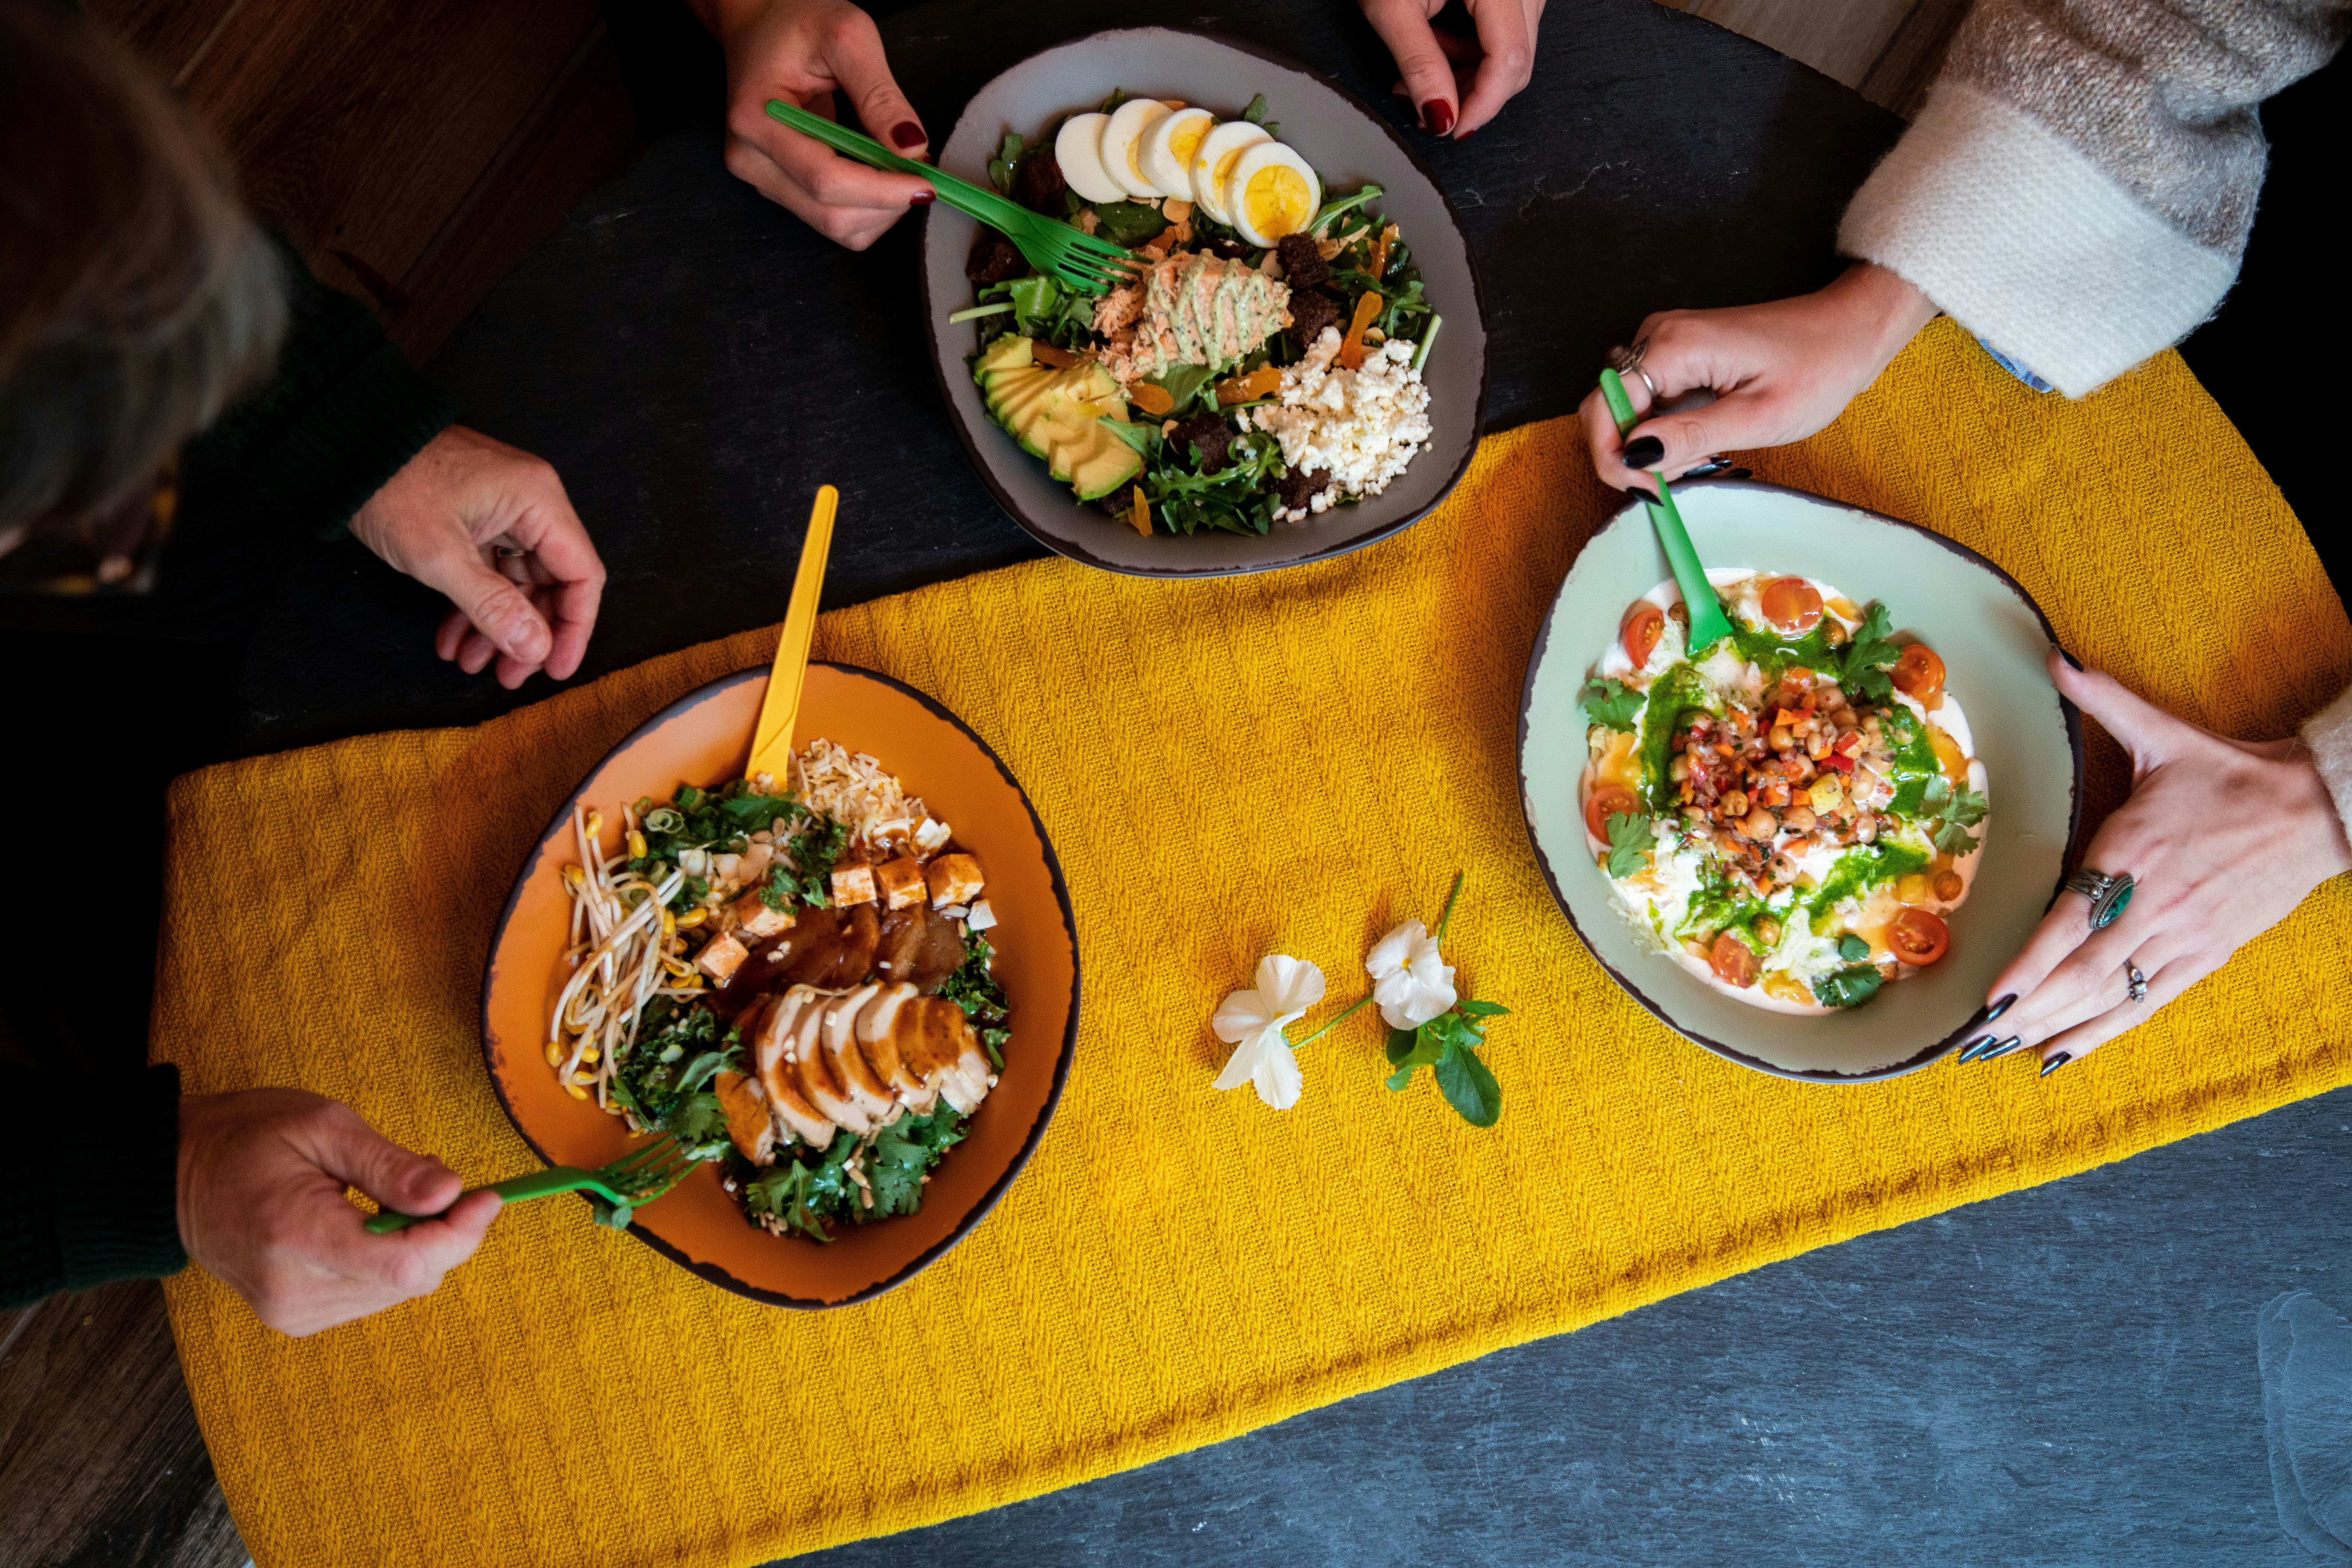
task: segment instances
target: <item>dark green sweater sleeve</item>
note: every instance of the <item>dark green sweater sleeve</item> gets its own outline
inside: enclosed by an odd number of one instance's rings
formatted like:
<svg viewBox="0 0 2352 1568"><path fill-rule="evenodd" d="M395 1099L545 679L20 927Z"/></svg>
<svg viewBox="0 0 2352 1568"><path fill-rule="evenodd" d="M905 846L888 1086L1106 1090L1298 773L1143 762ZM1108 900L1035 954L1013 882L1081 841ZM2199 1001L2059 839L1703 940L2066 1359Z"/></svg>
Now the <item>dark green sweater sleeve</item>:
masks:
<svg viewBox="0 0 2352 1568"><path fill-rule="evenodd" d="M23 1306L61 1290L83 1289L115 1279L170 1275L184 1266L176 1214L179 1079L177 1067L167 1064L147 1068L129 1079L103 1083L36 1072L0 1072L11 1102L20 1105L112 1105L102 1137L93 1136L85 1119L28 1117L19 1133L31 1142L25 1179L0 1210L0 1310Z"/></svg>
<svg viewBox="0 0 2352 1568"><path fill-rule="evenodd" d="M278 247L288 275L291 319L276 376L191 441L184 452L185 501L194 510L230 500L248 519L291 528L307 537L333 538L367 499L457 416L454 398L412 368L363 304L317 281L289 246Z"/></svg>

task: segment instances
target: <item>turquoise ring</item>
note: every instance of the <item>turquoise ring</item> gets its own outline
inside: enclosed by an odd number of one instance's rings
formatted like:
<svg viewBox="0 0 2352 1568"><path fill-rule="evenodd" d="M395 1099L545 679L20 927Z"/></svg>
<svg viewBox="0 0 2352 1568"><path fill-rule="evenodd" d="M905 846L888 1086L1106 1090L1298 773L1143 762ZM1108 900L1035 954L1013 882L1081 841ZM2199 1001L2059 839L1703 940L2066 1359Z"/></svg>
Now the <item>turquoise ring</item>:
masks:
<svg viewBox="0 0 2352 1568"><path fill-rule="evenodd" d="M2090 929L2095 931L2104 929L2123 913L2129 905L2136 886L2129 873L2111 875L2086 868L2070 874L2063 885L2064 889L2081 894L2091 903L2088 917Z"/></svg>

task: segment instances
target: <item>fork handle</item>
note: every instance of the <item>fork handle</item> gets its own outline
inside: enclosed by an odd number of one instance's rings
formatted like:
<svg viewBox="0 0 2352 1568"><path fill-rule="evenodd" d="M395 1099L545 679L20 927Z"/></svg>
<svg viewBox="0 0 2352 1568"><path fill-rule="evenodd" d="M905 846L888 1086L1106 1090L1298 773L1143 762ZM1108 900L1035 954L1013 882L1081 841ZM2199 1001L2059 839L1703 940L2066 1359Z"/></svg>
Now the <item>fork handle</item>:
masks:
<svg viewBox="0 0 2352 1568"><path fill-rule="evenodd" d="M808 135L845 154L885 171L918 175L931 183L946 204L980 221L1003 226L999 216L1003 209L1022 210L992 190L984 189L944 171L898 154L870 137L780 100L769 100L765 111L782 124Z"/></svg>
<svg viewBox="0 0 2352 1568"><path fill-rule="evenodd" d="M565 1165L514 1176L482 1188L469 1188L461 1197L481 1191L496 1192L508 1203L584 1189L597 1190L612 1201L620 1201L601 1182L594 1173ZM415 1215L385 1210L367 1218L364 1227L371 1234L386 1234L439 1215Z"/></svg>

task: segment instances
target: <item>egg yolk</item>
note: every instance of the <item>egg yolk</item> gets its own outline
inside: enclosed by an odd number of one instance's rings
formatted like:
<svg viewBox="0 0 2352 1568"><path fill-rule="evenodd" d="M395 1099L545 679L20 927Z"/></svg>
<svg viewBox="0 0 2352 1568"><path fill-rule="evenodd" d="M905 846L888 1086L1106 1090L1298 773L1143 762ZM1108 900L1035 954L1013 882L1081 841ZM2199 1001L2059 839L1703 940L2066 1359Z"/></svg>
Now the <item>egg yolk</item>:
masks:
<svg viewBox="0 0 2352 1568"><path fill-rule="evenodd" d="M1228 182L1244 149L1237 148L1225 153L1218 162L1213 171L1213 184L1221 191Z"/></svg>
<svg viewBox="0 0 2352 1568"><path fill-rule="evenodd" d="M1126 163L1131 174L1139 184L1144 183L1144 176L1139 163L1143 137L1139 134L1128 142Z"/></svg>
<svg viewBox="0 0 2352 1568"><path fill-rule="evenodd" d="M1245 207L1254 227L1259 232L1277 237L1299 231L1308 220L1307 181L1295 170L1280 164L1269 164L1254 174L1244 193Z"/></svg>
<svg viewBox="0 0 2352 1568"><path fill-rule="evenodd" d="M1210 117L1202 116L1188 121L1172 133L1170 139L1170 150L1173 159L1181 167L1189 167L1210 127Z"/></svg>

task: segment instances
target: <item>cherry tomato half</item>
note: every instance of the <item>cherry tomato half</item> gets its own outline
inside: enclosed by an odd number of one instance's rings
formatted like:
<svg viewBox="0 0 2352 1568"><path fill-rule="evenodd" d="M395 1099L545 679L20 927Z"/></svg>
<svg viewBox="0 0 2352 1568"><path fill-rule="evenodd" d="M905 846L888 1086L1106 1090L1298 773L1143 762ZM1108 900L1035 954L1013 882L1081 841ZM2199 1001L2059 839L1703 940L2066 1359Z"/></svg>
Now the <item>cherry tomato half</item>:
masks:
<svg viewBox="0 0 2352 1568"><path fill-rule="evenodd" d="M1820 593L1802 578L1784 577L1769 581L1761 591L1759 605L1764 618L1781 632L1801 636L1816 626L1822 618L1823 603Z"/></svg>
<svg viewBox="0 0 2352 1568"><path fill-rule="evenodd" d="M1924 710L1932 712L1941 706L1947 668L1939 657L1925 644L1914 642L1905 647L1890 676L1894 685L1918 701Z"/></svg>
<svg viewBox="0 0 2352 1568"><path fill-rule="evenodd" d="M1594 790L1588 800L1585 810L1586 824L1593 838L1605 843L1609 841L1608 820L1613 815L1643 816L1643 807L1633 791L1622 785L1608 785Z"/></svg>
<svg viewBox="0 0 2352 1568"><path fill-rule="evenodd" d="M1760 967L1757 956L1735 932L1726 931L1718 934L1710 951L1710 963L1717 976L1727 984L1743 989L1755 985Z"/></svg>
<svg viewBox="0 0 2352 1568"><path fill-rule="evenodd" d="M1658 605L1643 599L1631 605L1621 621L1620 641L1628 658L1638 669L1645 667L1662 634L1664 615Z"/></svg>
<svg viewBox="0 0 2352 1568"><path fill-rule="evenodd" d="M1904 910L1888 931L1887 941L1890 950L1905 963L1921 967L1937 962L1949 948L1949 931L1945 921L1933 912L1915 907Z"/></svg>

